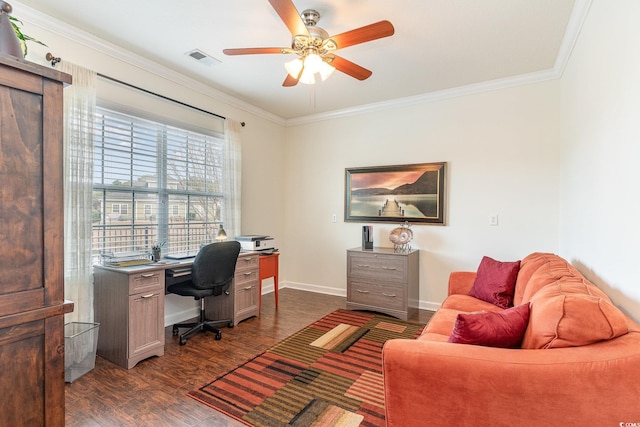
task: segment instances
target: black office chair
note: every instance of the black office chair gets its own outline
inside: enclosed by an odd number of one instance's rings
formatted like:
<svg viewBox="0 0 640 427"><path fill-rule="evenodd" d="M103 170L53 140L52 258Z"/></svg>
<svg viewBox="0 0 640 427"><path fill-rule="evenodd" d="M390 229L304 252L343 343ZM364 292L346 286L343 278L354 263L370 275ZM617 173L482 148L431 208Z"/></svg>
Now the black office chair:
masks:
<svg viewBox="0 0 640 427"><path fill-rule="evenodd" d="M211 321L206 319L205 310L205 297L213 297L221 295L227 291L234 277L236 262L242 245L236 241L213 243L202 247L193 262L191 276L191 280L171 285L167 288L168 292L184 296L191 296L201 301L199 321L194 323L173 324L173 335L178 335L180 328L190 328L180 336L180 345L184 345L189 337L199 331L214 331L216 340L221 339L221 331L213 326L226 323L230 328L234 326L232 319Z"/></svg>

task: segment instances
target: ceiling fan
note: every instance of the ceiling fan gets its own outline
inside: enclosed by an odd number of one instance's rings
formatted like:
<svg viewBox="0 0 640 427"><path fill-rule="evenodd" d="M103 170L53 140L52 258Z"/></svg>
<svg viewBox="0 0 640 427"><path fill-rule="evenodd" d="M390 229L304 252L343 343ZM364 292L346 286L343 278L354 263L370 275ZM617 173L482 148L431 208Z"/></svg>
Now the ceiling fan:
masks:
<svg viewBox="0 0 640 427"><path fill-rule="evenodd" d="M285 87L295 86L299 82L307 84L314 84L317 76L324 80L336 69L359 80L364 80L373 75L371 71L333 53L339 49L394 35L394 27L390 22L385 20L336 35L330 37L326 31L316 25L321 15L316 10L308 9L300 14L291 0L268 0L289 30L292 36L292 42L291 47L280 48L276 47L223 49L223 53L227 55L270 54L296 54L297 58L285 64L288 74L283 83Z"/></svg>

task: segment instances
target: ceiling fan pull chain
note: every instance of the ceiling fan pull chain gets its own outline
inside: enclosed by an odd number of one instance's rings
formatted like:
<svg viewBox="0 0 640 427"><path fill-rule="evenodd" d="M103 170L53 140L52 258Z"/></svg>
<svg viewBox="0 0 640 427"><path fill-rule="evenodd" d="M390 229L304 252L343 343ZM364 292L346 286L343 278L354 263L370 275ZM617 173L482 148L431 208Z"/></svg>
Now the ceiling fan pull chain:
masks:
<svg viewBox="0 0 640 427"><path fill-rule="evenodd" d="M313 85L309 85L309 103L314 110L316 107L316 86L314 83Z"/></svg>

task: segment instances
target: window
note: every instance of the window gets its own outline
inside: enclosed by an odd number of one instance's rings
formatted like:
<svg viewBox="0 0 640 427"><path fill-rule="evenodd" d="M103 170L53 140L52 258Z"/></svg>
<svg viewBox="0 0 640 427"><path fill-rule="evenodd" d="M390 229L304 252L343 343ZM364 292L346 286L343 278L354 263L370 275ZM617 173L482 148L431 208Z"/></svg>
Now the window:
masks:
<svg viewBox="0 0 640 427"><path fill-rule="evenodd" d="M96 256L103 252L115 254L136 251L146 251L155 243L164 243L163 252L167 254L186 252L197 252L202 244L210 243L221 222L224 205L224 140L218 136L196 132L98 107L96 117L96 134L94 150L93 211L93 251Z"/></svg>

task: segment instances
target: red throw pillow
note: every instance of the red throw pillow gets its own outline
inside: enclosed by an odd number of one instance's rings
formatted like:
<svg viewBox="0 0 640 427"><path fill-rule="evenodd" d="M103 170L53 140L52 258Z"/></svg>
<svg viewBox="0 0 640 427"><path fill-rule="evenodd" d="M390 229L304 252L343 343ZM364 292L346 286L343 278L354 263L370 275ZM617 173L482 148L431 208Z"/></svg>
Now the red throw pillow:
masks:
<svg viewBox="0 0 640 427"><path fill-rule="evenodd" d="M453 343L470 344L494 347L509 348L519 348L528 324L530 309L529 302L522 305L506 309L499 312L485 312L465 314L458 314L456 320L454 327L449 337L448 342Z"/></svg>
<svg viewBox="0 0 640 427"><path fill-rule="evenodd" d="M500 262L486 256L482 259L477 271L477 275L469 295L495 305L502 308L507 308L513 305L513 300L515 285L520 266L520 261L510 262Z"/></svg>

